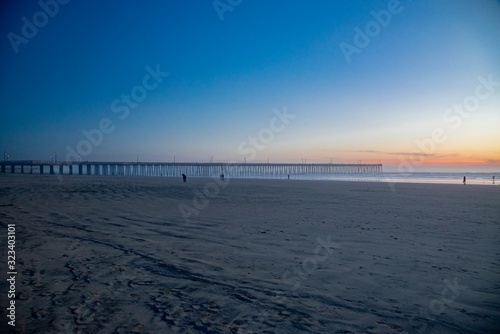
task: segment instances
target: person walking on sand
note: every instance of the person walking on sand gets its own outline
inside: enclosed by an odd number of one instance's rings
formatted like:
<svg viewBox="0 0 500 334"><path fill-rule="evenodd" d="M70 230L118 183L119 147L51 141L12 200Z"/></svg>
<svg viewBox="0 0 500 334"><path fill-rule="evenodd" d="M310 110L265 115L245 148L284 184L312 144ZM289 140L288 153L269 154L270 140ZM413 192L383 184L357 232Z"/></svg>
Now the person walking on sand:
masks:
<svg viewBox="0 0 500 334"><path fill-rule="evenodd" d="M464 176L463 179L463 183L465 186L466 182L466 176Z"/></svg>
<svg viewBox="0 0 500 334"><path fill-rule="evenodd" d="M182 174L183 182L186 182L187 178L188 177L184 174Z"/></svg>

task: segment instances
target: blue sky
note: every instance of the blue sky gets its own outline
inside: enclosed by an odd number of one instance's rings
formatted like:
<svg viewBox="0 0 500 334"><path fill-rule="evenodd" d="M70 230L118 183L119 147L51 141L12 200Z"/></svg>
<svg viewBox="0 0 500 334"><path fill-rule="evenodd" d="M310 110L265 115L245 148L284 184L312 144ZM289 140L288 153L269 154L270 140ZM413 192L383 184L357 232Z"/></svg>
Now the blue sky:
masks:
<svg viewBox="0 0 500 334"><path fill-rule="evenodd" d="M447 110L473 96L481 78L500 82L500 2L495 0L389 1L235 1L221 0L215 4L232 9L219 14L212 1L95 1L58 3L53 0L36 2L13 2L1 5L1 100L0 148L13 159L48 159L54 151L61 160L68 156L68 147L79 152L82 160L135 160L137 155L144 161L189 161L207 162L213 155L215 161L242 161L251 157L253 161L294 162L377 162L397 166L405 161L416 167L477 165L498 170L500 165L500 86L496 86L467 117L460 116L460 124L442 119ZM148 68L170 73L122 119L112 110L111 103L142 85ZM390 14L390 22L368 37L370 42L347 60L340 46L343 42L355 46L356 28L364 32L376 13L388 11L392 6L398 10ZM254 158L237 148L253 148L248 136L259 138L275 116L274 110L284 110L296 116L257 151ZM78 143L89 140L81 131L97 131L102 119L110 119L113 129L78 151ZM13 34L23 39L23 16L32 24L38 19L38 32L20 44ZM421 147L415 143L433 140L431 133L436 128L442 129L446 140ZM48 6L53 12L51 16L38 13Z"/></svg>

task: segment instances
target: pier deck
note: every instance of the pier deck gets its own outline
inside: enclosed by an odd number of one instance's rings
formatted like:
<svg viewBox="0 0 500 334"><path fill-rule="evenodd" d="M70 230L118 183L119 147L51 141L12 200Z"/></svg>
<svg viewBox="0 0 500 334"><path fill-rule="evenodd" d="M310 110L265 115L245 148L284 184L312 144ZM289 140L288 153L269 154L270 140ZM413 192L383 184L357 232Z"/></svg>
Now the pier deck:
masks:
<svg viewBox="0 0 500 334"><path fill-rule="evenodd" d="M299 163L295 164L279 163L194 163L172 162L121 162L61 161L19 160L0 162L0 172L5 173L58 174L70 175L74 174L83 175L126 175L149 176L178 176L183 173L192 177L217 177L222 174L228 177L246 178L260 176L282 176L302 174L350 174L379 173L383 172L382 164L329 164Z"/></svg>

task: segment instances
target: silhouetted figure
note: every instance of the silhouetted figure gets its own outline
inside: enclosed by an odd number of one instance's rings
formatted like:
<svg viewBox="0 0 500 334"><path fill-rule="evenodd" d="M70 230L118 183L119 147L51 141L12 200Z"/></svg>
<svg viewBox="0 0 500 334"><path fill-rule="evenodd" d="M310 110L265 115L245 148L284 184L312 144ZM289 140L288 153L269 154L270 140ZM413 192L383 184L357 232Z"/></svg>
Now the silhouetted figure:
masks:
<svg viewBox="0 0 500 334"><path fill-rule="evenodd" d="M493 184L495 184L495 176L492 176Z"/></svg>
<svg viewBox="0 0 500 334"><path fill-rule="evenodd" d="M464 176L463 179L463 183L465 186L466 182L466 176Z"/></svg>
<svg viewBox="0 0 500 334"><path fill-rule="evenodd" d="M224 180L224 174L221 174L220 177L221 180Z"/></svg>
<svg viewBox="0 0 500 334"><path fill-rule="evenodd" d="M182 174L183 182L186 182L187 180L187 176L184 174Z"/></svg>
<svg viewBox="0 0 500 334"><path fill-rule="evenodd" d="M290 175L288 174L287 178L288 176L288 181L290 179Z"/></svg>

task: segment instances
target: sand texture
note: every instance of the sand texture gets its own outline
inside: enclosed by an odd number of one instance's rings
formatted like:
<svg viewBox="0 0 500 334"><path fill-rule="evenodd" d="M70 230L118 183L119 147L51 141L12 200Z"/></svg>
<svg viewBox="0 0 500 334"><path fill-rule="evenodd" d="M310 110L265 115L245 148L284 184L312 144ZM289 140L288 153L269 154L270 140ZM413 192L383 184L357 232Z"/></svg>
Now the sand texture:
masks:
<svg viewBox="0 0 500 334"><path fill-rule="evenodd" d="M500 331L500 186L397 184L394 192L384 183L300 181L290 180L232 180L217 184L214 180L189 178L186 184L179 178L65 176L60 180L50 175L0 175L1 278L7 271L7 223L16 225L16 331L26 333L494 333ZM8 332L6 307L8 285L2 277L1 292L0 331Z"/></svg>

